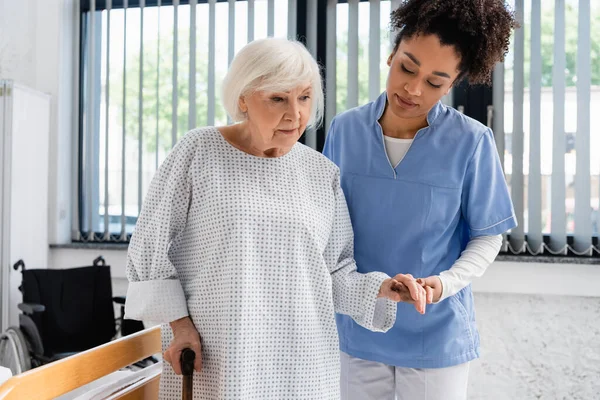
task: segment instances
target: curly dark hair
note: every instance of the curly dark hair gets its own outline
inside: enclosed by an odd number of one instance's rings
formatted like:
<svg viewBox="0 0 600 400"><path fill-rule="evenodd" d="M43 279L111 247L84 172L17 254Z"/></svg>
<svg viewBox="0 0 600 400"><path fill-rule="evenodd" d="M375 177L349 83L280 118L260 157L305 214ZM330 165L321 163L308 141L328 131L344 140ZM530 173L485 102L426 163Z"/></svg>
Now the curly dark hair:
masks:
<svg viewBox="0 0 600 400"><path fill-rule="evenodd" d="M508 50L512 31L520 26L516 20L514 13L503 0L403 0L399 8L392 12L390 25L392 30L400 30L395 39L394 48L395 52L403 38L409 38L419 34L425 35L434 34L439 37L441 44L454 46L461 59L459 67L460 73L456 81L466 78L470 84L489 84L494 66L497 62L503 61Z"/></svg>

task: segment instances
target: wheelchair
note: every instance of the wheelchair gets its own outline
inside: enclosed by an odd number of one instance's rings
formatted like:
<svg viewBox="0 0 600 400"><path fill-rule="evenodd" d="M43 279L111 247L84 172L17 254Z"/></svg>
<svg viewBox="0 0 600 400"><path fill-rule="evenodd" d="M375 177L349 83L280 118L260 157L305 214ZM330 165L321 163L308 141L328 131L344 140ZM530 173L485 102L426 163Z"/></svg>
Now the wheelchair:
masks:
<svg viewBox="0 0 600 400"><path fill-rule="evenodd" d="M112 297L112 284L110 270L103 257L99 256L88 266L65 269L27 269L22 259L14 264L13 268L22 272L22 283L19 289L23 296L23 302L17 306L22 312L19 316L19 326L10 327L0 335L0 365L11 369L13 376L37 367L104 344L120 336L124 336L145 329L142 322L124 319L125 297ZM113 302L120 305L120 317L115 319Z"/></svg>

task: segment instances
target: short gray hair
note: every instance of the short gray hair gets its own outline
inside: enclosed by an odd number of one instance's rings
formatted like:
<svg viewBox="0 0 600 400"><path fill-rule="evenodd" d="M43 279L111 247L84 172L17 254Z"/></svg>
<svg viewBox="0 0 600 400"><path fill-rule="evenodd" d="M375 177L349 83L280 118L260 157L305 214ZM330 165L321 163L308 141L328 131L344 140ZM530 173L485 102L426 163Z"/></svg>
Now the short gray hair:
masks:
<svg viewBox="0 0 600 400"><path fill-rule="evenodd" d="M312 106L308 127L316 128L321 124L323 116L324 100L321 78L319 66L302 43L285 39L275 38L267 38L250 42L239 51L233 60L222 84L222 97L224 108L232 120L236 122L246 120L246 115L239 109L239 99L256 91L283 92L291 90L310 81L312 88Z"/></svg>

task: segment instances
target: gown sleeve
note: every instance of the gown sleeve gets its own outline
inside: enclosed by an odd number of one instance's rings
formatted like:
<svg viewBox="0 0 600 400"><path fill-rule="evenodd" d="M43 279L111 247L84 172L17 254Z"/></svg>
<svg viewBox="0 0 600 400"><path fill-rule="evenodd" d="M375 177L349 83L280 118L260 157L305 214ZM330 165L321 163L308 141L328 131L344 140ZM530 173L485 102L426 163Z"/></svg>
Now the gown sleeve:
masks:
<svg viewBox="0 0 600 400"><path fill-rule="evenodd" d="M157 323L167 323L189 315L185 296L176 267L171 260L169 252L173 243L186 226L192 194L190 167L197 151L193 132L187 135L178 143L167 157L153 178L143 204L128 250L126 272L129 283L125 308L125 317L129 319L151 321Z"/></svg>
<svg viewBox="0 0 600 400"><path fill-rule="evenodd" d="M360 325L367 329L378 332L384 332L388 330L394 325L396 316L396 303L390 300L382 298L377 298L381 285L385 279L390 278L387 274L380 272L373 272L365 274L359 273L353 255L353 232L351 222L343 192L340 186L339 171L334 181L335 205L335 215L329 241L324 252L324 256L330 272L332 280L334 305L336 312L350 316Z"/></svg>

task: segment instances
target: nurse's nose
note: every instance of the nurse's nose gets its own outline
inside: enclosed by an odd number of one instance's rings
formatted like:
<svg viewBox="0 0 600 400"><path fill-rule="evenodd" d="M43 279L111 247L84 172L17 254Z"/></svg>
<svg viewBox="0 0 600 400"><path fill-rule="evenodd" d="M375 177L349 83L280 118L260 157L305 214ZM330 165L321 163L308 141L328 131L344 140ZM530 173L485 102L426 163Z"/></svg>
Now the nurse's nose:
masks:
<svg viewBox="0 0 600 400"><path fill-rule="evenodd" d="M421 85L418 80L415 79L410 82L406 83L404 88L407 92L409 95L417 97L421 95L422 94Z"/></svg>

